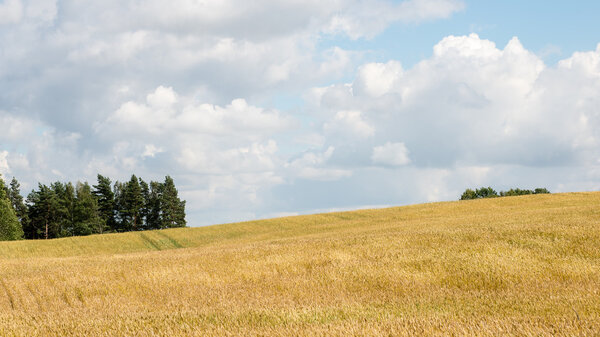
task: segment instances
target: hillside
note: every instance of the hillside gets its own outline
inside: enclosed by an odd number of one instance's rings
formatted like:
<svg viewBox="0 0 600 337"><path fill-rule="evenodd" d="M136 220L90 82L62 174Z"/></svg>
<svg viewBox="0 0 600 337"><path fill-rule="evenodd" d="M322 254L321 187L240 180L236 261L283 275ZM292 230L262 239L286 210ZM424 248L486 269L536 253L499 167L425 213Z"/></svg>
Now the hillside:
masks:
<svg viewBox="0 0 600 337"><path fill-rule="evenodd" d="M205 227L66 238L44 241L0 242L0 336L125 335L135 336L212 335L433 335L446 334L469 335L596 335L600 329L600 192L526 196L426 204L392 208L291 217Z"/></svg>

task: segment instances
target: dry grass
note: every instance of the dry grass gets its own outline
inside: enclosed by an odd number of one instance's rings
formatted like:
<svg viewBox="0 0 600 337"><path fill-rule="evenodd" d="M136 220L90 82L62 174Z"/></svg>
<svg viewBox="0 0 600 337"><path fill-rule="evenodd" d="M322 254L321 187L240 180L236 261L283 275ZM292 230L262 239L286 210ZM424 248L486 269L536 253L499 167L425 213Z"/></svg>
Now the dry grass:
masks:
<svg viewBox="0 0 600 337"><path fill-rule="evenodd" d="M304 216L208 227L39 241L0 243L0 336L115 336L239 335L250 336L275 335L386 335L456 335L591 336L600 334L600 193L571 193L430 204L396 208Z"/></svg>

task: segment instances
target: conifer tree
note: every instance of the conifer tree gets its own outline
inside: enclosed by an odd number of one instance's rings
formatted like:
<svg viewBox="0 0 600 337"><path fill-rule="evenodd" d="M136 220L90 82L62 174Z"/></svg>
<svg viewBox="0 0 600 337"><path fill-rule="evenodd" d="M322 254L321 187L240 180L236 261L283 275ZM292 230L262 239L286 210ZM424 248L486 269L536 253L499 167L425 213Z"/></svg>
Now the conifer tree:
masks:
<svg viewBox="0 0 600 337"><path fill-rule="evenodd" d="M43 184L38 185L39 191L32 191L27 198L27 202L29 205L29 213L30 223L25 230L24 228L26 237L30 239L37 239L42 238L46 239L59 237L60 221L59 212L60 214L60 205L57 197L53 189Z"/></svg>
<svg viewBox="0 0 600 337"><path fill-rule="evenodd" d="M160 229L162 225L161 220L161 204L163 184L153 181L150 184L150 190L147 201L147 212L146 221L148 229Z"/></svg>
<svg viewBox="0 0 600 337"><path fill-rule="evenodd" d="M128 221L126 209L125 195L124 191L125 187L124 184L116 180L113 186L114 202L114 208L115 220L114 231L121 232L129 230L128 227Z"/></svg>
<svg viewBox="0 0 600 337"><path fill-rule="evenodd" d="M2 182L0 188L3 198L7 200L10 209L17 218L18 227L27 239L47 239L67 236L84 235L109 231L126 231L182 227L186 226L185 215L185 201L180 200L172 178L167 176L164 183L152 181L148 184L142 179L132 175L130 180L125 183L116 181L111 189L111 180L98 174L98 185L91 186L87 183L78 182L75 186L71 183L55 182L49 185L38 184L38 190L32 190L25 203L21 197L18 182L14 177L9 188Z"/></svg>
<svg viewBox="0 0 600 337"><path fill-rule="evenodd" d="M101 218L97 202L88 183L83 183L78 182L76 186L76 196L74 212L74 235L88 235L94 233L103 233L104 229L104 222Z"/></svg>
<svg viewBox="0 0 600 337"><path fill-rule="evenodd" d="M58 233L57 237L72 236L74 235L75 221L75 188L71 182L66 183L56 182L51 185L51 187L57 200L57 206L55 210L56 222L58 226Z"/></svg>
<svg viewBox="0 0 600 337"><path fill-rule="evenodd" d="M144 200L139 182L136 176L132 175L131 179L126 183L121 185L120 190L118 203L122 230L127 231L140 230L142 222L142 209L144 206Z"/></svg>
<svg viewBox="0 0 600 337"><path fill-rule="evenodd" d="M29 221L27 207L25 203L23 198L20 193L20 184L14 176L11 181L10 186L7 190L8 197L18 218L22 228L26 227Z"/></svg>
<svg viewBox="0 0 600 337"><path fill-rule="evenodd" d="M140 212L140 215L142 219L140 222L143 229L149 229L148 220L147 222L149 212L150 202L150 192L149 185L141 178L139 178L139 183L141 191L141 195L143 200L143 205Z"/></svg>
<svg viewBox="0 0 600 337"><path fill-rule="evenodd" d="M100 234L106 230L116 231L115 210L115 197L113 191L111 187L111 183L110 179L99 174L98 173L97 178L98 184L93 186L93 193L97 201L99 213L101 218L103 222L102 228Z"/></svg>
<svg viewBox="0 0 600 337"><path fill-rule="evenodd" d="M12 206L11 202L6 191L6 186L1 176L0 177L0 240L17 240L23 238L23 230L19 221Z"/></svg>
<svg viewBox="0 0 600 337"><path fill-rule="evenodd" d="M174 184L173 180L170 176L166 176L165 181L162 187L161 202L161 216L162 228L184 227L186 226L185 213L185 201L181 201L178 196L178 192Z"/></svg>

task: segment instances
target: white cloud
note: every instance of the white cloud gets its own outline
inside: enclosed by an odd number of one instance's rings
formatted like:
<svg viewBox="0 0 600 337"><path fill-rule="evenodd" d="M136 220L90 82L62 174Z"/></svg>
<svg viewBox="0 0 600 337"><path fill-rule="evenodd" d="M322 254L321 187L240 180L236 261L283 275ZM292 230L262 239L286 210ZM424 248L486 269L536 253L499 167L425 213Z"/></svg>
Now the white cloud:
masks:
<svg viewBox="0 0 600 337"><path fill-rule="evenodd" d="M82 179L81 168L88 158L88 153L80 151L80 144L82 140L82 135L76 132L60 132L53 127L41 121L0 111L0 142L2 146L0 152L4 153L1 165L7 173L9 172L22 181L24 188L36 187L38 182L47 183L51 180L57 178L55 172L61 172L67 177L74 177L73 180ZM23 194L28 192L24 189Z"/></svg>
<svg viewBox="0 0 600 337"><path fill-rule="evenodd" d="M235 99L229 104L223 107L203 103L199 104L192 99L186 98L180 106L176 106L178 95L170 88L159 86L154 92L147 95L146 103L141 103L130 101L123 104L104 121L96 124L95 128L97 133L104 135L127 134L143 138L161 135L171 138L177 138L181 135L187 136L201 134L209 134L213 136L235 134L246 139L257 138L253 135L268 132L279 132L291 126L294 122L291 118L283 116L277 111L270 111L250 105L243 99Z"/></svg>
<svg viewBox="0 0 600 337"><path fill-rule="evenodd" d="M12 115L7 113L0 110L0 140L9 143L17 143L25 140L27 136L35 133L35 127L38 123L34 120L28 118L18 117Z"/></svg>
<svg viewBox="0 0 600 337"><path fill-rule="evenodd" d="M164 149L161 147L156 147L156 146L152 144L147 144L144 149L144 153L141 155L144 157L155 157L155 155L159 153L164 152Z"/></svg>
<svg viewBox="0 0 600 337"><path fill-rule="evenodd" d="M270 137L284 131L294 124L294 120L277 112L252 106L242 99L233 100L229 105L223 107L210 104L198 103L187 97L179 97L173 89L160 86L147 96L145 103L130 101L123 104L103 122L97 124L95 128L98 137L106 139L127 139L127 142L113 149L115 158L130 158L129 161L114 164L135 167L142 158L154 157L158 153L167 160L178 164L175 172L216 175L273 172L282 161L277 156L277 142Z"/></svg>
<svg viewBox="0 0 600 337"><path fill-rule="evenodd" d="M10 173L10 168L7 159L9 153L7 152L9 151L1 151L0 154L0 175L5 175L8 173Z"/></svg>
<svg viewBox="0 0 600 337"><path fill-rule="evenodd" d="M567 69L578 72L586 76L596 77L600 77L600 42L597 46L596 51L582 52L575 52L570 58L563 60L559 61L559 67Z"/></svg>
<svg viewBox="0 0 600 337"><path fill-rule="evenodd" d="M56 18L57 12L57 0L27 0L27 6L25 11L27 17L36 21L40 23L47 23L51 22Z"/></svg>
<svg viewBox="0 0 600 337"><path fill-rule="evenodd" d="M248 1L231 0L205 1L176 0L167 4L163 1L107 0L92 4L69 0L61 1L59 7L56 0L8 0L0 5L0 22L17 24L15 28L0 32L0 45L9 46L0 57L0 77L15 78L26 85L15 88L0 85L0 90L10 89L12 93L5 98L8 106L22 106L25 111L38 111L50 108L61 112L50 118L56 126L87 127L108 111L99 111L93 107L102 106L112 109L118 101L112 95L111 88L126 84L134 97L167 82L187 93L205 91L207 101L224 103L235 97L265 97L274 91L304 88L315 83L339 78L355 67L362 54L333 46L322 50L319 38L330 33L332 22L342 19L353 25L350 29L334 30L353 37L370 36L397 21L410 22L446 17L463 8L462 2L455 0L411 0L395 4L391 1L366 2L361 0L324 2L315 0L305 1L274 0ZM52 100L53 95L69 92L73 101L86 101L80 105L64 100ZM19 69L45 69L49 71L23 71Z"/></svg>
<svg viewBox="0 0 600 337"><path fill-rule="evenodd" d="M327 133L331 133L335 135L343 135L351 137L367 138L374 135L375 131L375 128L365 121L360 111L339 111L332 120L324 124L324 129Z"/></svg>
<svg viewBox="0 0 600 337"><path fill-rule="evenodd" d="M398 7L398 13L396 14L401 21L410 22L416 22L440 18L446 18L455 12L463 10L465 7L464 2L455 0L451 1L443 0L412 0L401 3Z"/></svg>
<svg viewBox="0 0 600 337"><path fill-rule="evenodd" d="M334 146L330 146L323 153L308 152L304 153L301 157L291 161L287 166L294 175L300 178L312 180L329 181L338 180L353 175L351 170L327 167L327 163L333 154L335 150Z"/></svg>
<svg viewBox="0 0 600 337"><path fill-rule="evenodd" d="M307 145L312 147L316 147L320 148L324 145L326 140L324 136L320 134L316 133L310 133L306 134L303 134L295 138L295 142L301 144Z"/></svg>
<svg viewBox="0 0 600 337"><path fill-rule="evenodd" d="M146 100L149 105L154 108L161 109L167 109L172 107L177 101L177 96L171 87L166 88L160 85L153 93L147 95L147 99Z"/></svg>
<svg viewBox="0 0 600 337"><path fill-rule="evenodd" d="M404 144L405 143L394 143L388 142L381 146L377 146L373 148L373 153L371 158L374 163L392 166L401 166L410 163L410 159L408 155L408 150Z"/></svg>
<svg viewBox="0 0 600 337"><path fill-rule="evenodd" d="M553 186L562 190L597 186L600 158L600 44L596 50L576 53L554 66L548 66L514 37L503 47L475 35L446 37L433 47L433 55L406 69L396 60L373 63L362 60L381 59L380 50L347 50L338 45L362 48L366 45L348 39L369 39L396 22L411 24L448 16L464 8L463 1L447 0L369 1L357 0L324 2L313 0L206 1L176 0L166 6L164 1L107 0L98 2L36 0L6 0L0 6L0 45L7 46L0 54L0 170L9 170L27 185L61 179L93 181L97 172L123 181L132 173L154 181L172 174L186 199L192 222L239 220L273 213L450 199L471 185L539 183L561 181ZM300 93L305 93L304 104L297 102Z"/></svg>
<svg viewBox="0 0 600 337"><path fill-rule="evenodd" d="M330 21L326 31L332 33L343 33L354 39L365 37L369 38L384 30L386 26L393 22L415 23L427 20L445 18L458 11L464 9L464 2L456 0L410 0L395 4L390 1L358 1L348 7L346 11L342 11L334 16Z"/></svg>
<svg viewBox="0 0 600 337"><path fill-rule="evenodd" d="M391 91L396 82L400 80L403 71L399 62L395 61L391 61L385 64L383 63L369 63L359 68L357 79L354 82L353 88L356 95L365 94L374 97L379 97Z"/></svg>
<svg viewBox="0 0 600 337"><path fill-rule="evenodd" d="M2 3L0 3L0 25L7 24L12 24L17 23L21 20L23 13L23 6L20 0L6 0Z"/></svg>
<svg viewBox="0 0 600 337"><path fill-rule="evenodd" d="M576 53L570 58L559 63L557 67L549 68L533 53L524 48L517 38L512 38L504 48L500 49L492 42L473 34L467 36L448 36L434 46L434 55L407 70L402 70L396 61L366 65L360 68L353 83L334 85L313 91L312 102L325 114L330 111L348 111L353 106L362 112L351 115L336 115L332 121L360 126L359 121L369 121L365 128L345 126L341 129L352 130L354 142L343 141L356 149L367 135L371 136L372 147L387 142L396 143L401 140L411 151L411 160L415 165L440 167L462 163L485 165L497 163L531 165L553 165L598 158L597 144L599 139L600 117L597 112L599 101L596 94L600 88L597 80L599 51ZM324 119L323 124L326 130L331 130L334 123ZM328 142L335 143L335 138L329 136ZM340 152L348 151L338 144ZM362 162L355 154L355 163ZM365 130L377 130L377 134Z"/></svg>
<svg viewBox="0 0 600 337"><path fill-rule="evenodd" d="M109 141L118 139L108 153L95 156L96 163L89 167L100 167L107 172L135 172L142 177L151 167L182 181L182 195L189 199L188 206L190 214L208 208L238 205L240 212L262 204L261 193L271 187L284 183L283 168L286 159L281 157L275 136L290 129L295 123L294 119L275 110L267 110L249 104L243 99L235 99L229 105L221 106L198 102L192 97L179 94L169 87L160 86L146 96L145 101L126 101L103 121L95 125L95 137ZM234 213L225 218L232 220L239 218L230 218Z"/></svg>
<svg viewBox="0 0 600 337"><path fill-rule="evenodd" d="M554 191L597 189L596 178L600 161L600 99L597 94L600 90L600 48L587 52L579 52L551 67L546 66L543 61L513 37L502 49L492 42L473 34L467 36L448 36L435 45L433 55L409 69L402 69L396 60L359 66L354 82L334 84L309 90L305 99L325 130L324 147L335 145L336 152L326 161L330 167L351 170L352 174L343 181L359 189L363 181L369 181L375 191L385 191L389 199L406 198L392 192L395 188L412 191L414 200L427 201L455 199L466 187L493 186L498 189L547 187ZM347 119L339 111L361 111L353 116L355 120L367 121L373 133L361 133L348 126L339 129L350 131L343 134L332 131L333 122ZM369 194L372 201L377 200L374 194ZM561 185L556 181L569 181Z"/></svg>

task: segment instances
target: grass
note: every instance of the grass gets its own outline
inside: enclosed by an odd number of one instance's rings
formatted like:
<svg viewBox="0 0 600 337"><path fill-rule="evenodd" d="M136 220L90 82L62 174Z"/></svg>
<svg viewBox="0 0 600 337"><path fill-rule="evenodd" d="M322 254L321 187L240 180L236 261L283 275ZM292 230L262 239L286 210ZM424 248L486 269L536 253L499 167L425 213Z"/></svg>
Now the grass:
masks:
<svg viewBox="0 0 600 337"><path fill-rule="evenodd" d="M42 241L0 242L0 336L108 336L303 335L375 336L454 335L591 336L600 334L600 192L526 196L428 204L382 209L292 217L206 227L92 236Z"/></svg>

